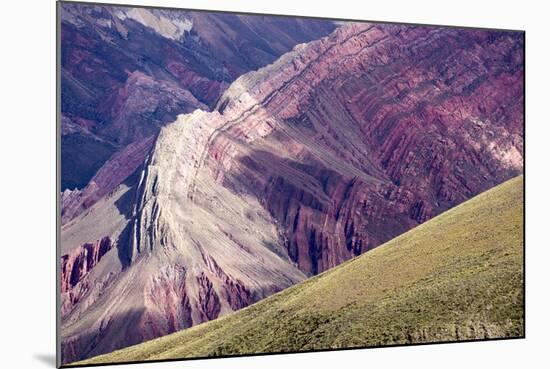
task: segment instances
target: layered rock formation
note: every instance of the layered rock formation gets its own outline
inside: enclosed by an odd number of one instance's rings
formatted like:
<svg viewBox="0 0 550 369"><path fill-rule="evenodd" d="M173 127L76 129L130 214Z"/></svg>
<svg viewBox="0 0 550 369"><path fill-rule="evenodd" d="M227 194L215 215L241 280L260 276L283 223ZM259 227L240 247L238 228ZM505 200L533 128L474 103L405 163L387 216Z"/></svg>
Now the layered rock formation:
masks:
<svg viewBox="0 0 550 369"><path fill-rule="evenodd" d="M285 245L292 260L306 273L315 274L334 266L383 242L459 203L521 172L523 168L523 53L522 36L517 34L453 29L357 24L339 29L326 39L299 46L272 65L239 78L223 95L218 105L224 116L197 165L207 165L220 184L237 192L256 196L285 233ZM219 113L211 113L203 121L216 121Z"/></svg>
<svg viewBox="0 0 550 369"><path fill-rule="evenodd" d="M266 17L200 12L135 8L66 3L60 5L61 33L61 107L63 121L72 123L72 130L62 129L62 189L83 189L98 170L114 152L122 150L128 145L157 134L161 126L174 120L178 114L190 112L198 108L207 110L213 105L228 85L241 74L268 64L297 44L319 38L331 32L336 27L331 21L294 19L286 17Z"/></svg>
<svg viewBox="0 0 550 369"><path fill-rule="evenodd" d="M218 185L207 172L190 178L195 160L206 143L209 131L200 119L206 113L198 111L194 114L196 124L173 124L162 131L150 156L130 187L120 186L62 228L62 244L69 245L80 241L80 234L94 237L103 231L117 241L117 251L111 251L104 255L100 263L62 293L63 319L63 355L65 362L98 354L156 337L212 319L248 305L306 278L285 254L278 230L273 224L270 217L257 200L239 196ZM200 180L204 193L196 194L194 202L186 201L187 192L192 179ZM97 223L108 219L109 229Z"/></svg>
<svg viewBox="0 0 550 369"><path fill-rule="evenodd" d="M70 254L63 255L61 258L62 263L61 272L61 291L62 293L70 290L100 261L104 254L110 250L112 246L111 240L107 237L104 238L93 243L86 243L74 251Z"/></svg>
<svg viewBox="0 0 550 369"><path fill-rule="evenodd" d="M371 24L341 26L328 37L296 47L269 66L239 77L223 94L212 112L197 110L162 128L143 164L125 181L62 227L62 246L69 250L108 236L116 247L107 252L96 265L63 293L62 344L64 362L85 358L156 337L225 315L366 251L523 170L523 36L517 33ZM70 291L84 291L75 303Z"/></svg>
<svg viewBox="0 0 550 369"><path fill-rule="evenodd" d="M92 243L85 243L68 254L61 256L61 291L66 297L62 306L61 314L65 313L67 307L70 307L78 303L80 296L86 293L87 285L81 282L90 271L99 263L101 259L113 246L111 239L107 236Z"/></svg>

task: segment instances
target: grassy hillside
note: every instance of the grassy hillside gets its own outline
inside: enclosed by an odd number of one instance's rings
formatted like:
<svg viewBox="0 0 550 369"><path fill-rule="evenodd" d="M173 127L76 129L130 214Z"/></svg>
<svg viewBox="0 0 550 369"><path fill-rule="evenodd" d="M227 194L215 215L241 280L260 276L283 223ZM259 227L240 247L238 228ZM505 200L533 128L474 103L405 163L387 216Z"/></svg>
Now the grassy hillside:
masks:
<svg viewBox="0 0 550 369"><path fill-rule="evenodd" d="M180 332L79 363L84 364L142 360L166 359L337 348L522 336L524 331L523 318L523 177L520 176L492 189L361 256L231 315Z"/></svg>

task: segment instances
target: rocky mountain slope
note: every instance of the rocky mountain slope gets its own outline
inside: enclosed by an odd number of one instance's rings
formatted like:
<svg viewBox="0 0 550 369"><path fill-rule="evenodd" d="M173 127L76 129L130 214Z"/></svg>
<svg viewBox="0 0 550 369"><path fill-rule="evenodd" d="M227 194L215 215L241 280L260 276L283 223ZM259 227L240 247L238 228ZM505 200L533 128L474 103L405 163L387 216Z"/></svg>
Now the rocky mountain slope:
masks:
<svg viewBox="0 0 550 369"><path fill-rule="evenodd" d="M270 65L239 77L221 96L212 112L197 110L162 128L143 164L105 197L89 191L96 204L68 219L62 228L62 252L65 262L62 327L63 362L68 362L94 356L223 316L373 248L485 190L523 172L523 34L507 32L369 24L343 25L326 38L299 45Z"/></svg>
<svg viewBox="0 0 550 369"><path fill-rule="evenodd" d="M494 188L394 239L375 250L224 318L135 346L91 359L80 364L90 364L249 354L419 343L515 337L524 335L523 292L523 180L521 176Z"/></svg>
<svg viewBox="0 0 550 369"><path fill-rule="evenodd" d="M523 164L523 74L521 35L449 29L358 24L340 28L328 38L300 46L271 65L241 77L224 93L215 112L198 117L197 113L183 117L181 125L213 125L207 141L198 142L201 153L193 170L199 172L208 169L217 182L235 192L257 197L284 232L286 250L303 272L314 274L332 267L381 243L488 188L522 172ZM194 181L190 183L189 198L202 187Z"/></svg>
<svg viewBox="0 0 550 369"><path fill-rule="evenodd" d="M74 218L76 208L85 208L93 203L90 196L84 196L75 208L75 200L87 185L100 186L92 180L99 170L108 170L106 162L115 155L121 156L130 144L136 144L156 135L162 126L174 120L177 115L199 109L208 110L232 81L242 74L270 63L297 44L325 36L335 28L334 22L283 17L250 16L194 11L182 11L61 3L60 7L61 37L62 185L62 191L78 189L73 195L70 214L64 212L63 222ZM99 192L111 192L114 187L103 187ZM140 161L145 158L146 152L142 151Z"/></svg>

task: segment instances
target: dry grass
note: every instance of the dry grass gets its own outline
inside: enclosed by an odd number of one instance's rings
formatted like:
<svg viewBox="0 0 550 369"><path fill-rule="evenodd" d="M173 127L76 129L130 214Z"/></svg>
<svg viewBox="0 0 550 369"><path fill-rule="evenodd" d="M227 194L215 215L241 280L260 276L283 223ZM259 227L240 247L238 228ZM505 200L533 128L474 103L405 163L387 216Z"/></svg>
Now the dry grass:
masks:
<svg viewBox="0 0 550 369"><path fill-rule="evenodd" d="M350 347L522 336L524 331L523 308L523 177L520 176L492 189L371 251L322 274L285 290L231 315L164 337L78 363L83 364L182 358Z"/></svg>

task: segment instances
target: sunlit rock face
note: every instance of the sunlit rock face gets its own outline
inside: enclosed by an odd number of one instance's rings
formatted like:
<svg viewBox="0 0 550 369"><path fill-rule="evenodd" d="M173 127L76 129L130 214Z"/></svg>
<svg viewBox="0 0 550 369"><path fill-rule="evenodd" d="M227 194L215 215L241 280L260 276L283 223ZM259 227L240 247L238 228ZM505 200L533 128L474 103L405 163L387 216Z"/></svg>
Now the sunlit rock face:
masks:
<svg viewBox="0 0 550 369"><path fill-rule="evenodd" d="M515 33L372 24L344 24L327 37L296 46L271 64L237 78L212 105L213 111L197 108L163 126L150 142L145 137L114 161L127 172L134 167L136 152L144 151L144 159L117 185L103 186L111 189L83 211L76 199L100 193L89 190L65 192L63 198L77 210L62 227L62 263L84 258L77 255L108 238L110 246L83 252L93 256L87 266L71 261L78 279L66 277L62 297L62 347L64 363L97 355L223 316L362 253L493 186L523 171L523 36ZM156 26L176 38L178 28L167 27L161 19ZM66 130L76 130L74 120L66 123Z"/></svg>

